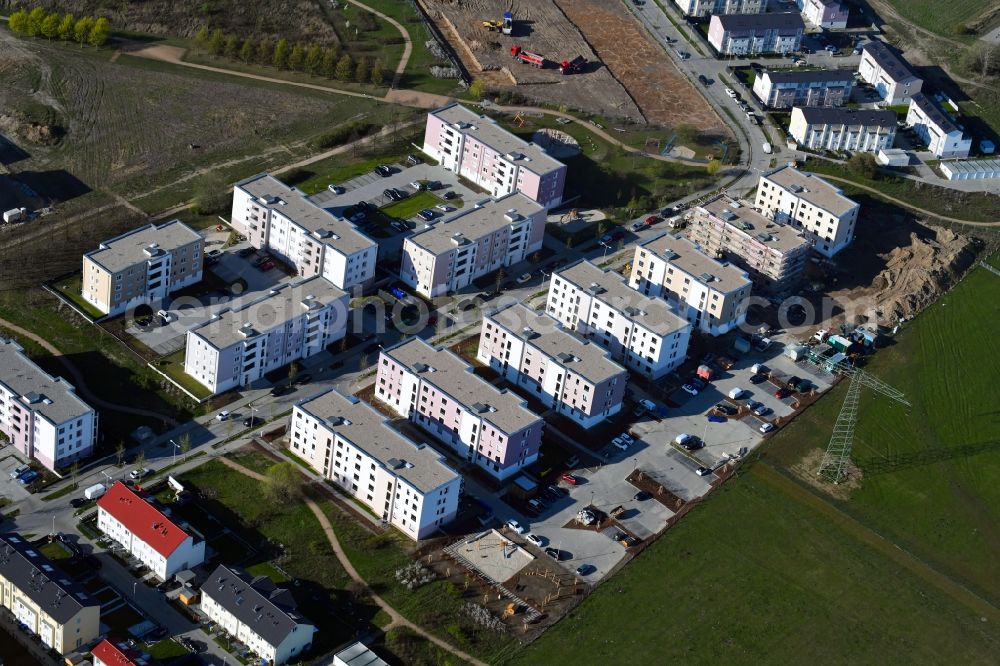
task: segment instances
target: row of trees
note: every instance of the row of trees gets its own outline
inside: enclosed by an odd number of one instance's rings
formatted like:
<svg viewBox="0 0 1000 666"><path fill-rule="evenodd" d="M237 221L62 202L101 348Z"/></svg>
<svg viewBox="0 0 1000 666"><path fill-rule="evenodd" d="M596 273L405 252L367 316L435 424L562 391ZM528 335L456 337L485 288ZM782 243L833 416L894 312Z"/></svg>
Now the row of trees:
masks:
<svg viewBox="0 0 1000 666"><path fill-rule="evenodd" d="M235 34L224 34L219 28L213 31L205 24L195 36L195 44L208 53L240 61L247 64L258 64L346 82L371 83L377 86L384 82L384 75L381 63L377 61L372 64L365 58L355 62L348 53L340 54L336 48L324 48L318 45L290 44L287 39L281 39L276 42L266 39L257 40L247 37L241 41Z"/></svg>
<svg viewBox="0 0 1000 666"><path fill-rule="evenodd" d="M103 46L110 36L111 26L107 18L86 16L77 19L71 13L61 14L57 12L48 13L43 7L35 7L29 11L19 10L10 15L8 25L13 33L33 37L42 37L64 41L72 41L97 47Z"/></svg>

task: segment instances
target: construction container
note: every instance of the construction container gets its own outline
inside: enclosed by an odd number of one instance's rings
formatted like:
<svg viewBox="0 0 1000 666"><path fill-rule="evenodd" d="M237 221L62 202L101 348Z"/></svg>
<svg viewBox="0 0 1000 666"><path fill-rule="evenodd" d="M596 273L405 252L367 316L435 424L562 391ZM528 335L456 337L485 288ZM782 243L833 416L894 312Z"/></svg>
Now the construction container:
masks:
<svg viewBox="0 0 1000 666"><path fill-rule="evenodd" d="M707 365L699 365L696 372L697 376L706 381L711 381L713 374L712 368Z"/></svg>
<svg viewBox="0 0 1000 666"><path fill-rule="evenodd" d="M840 335L831 335L825 342L838 351L846 354L852 345L852 341Z"/></svg>
<svg viewBox="0 0 1000 666"><path fill-rule="evenodd" d="M805 359L809 348L802 346L790 346L785 349L785 356L796 362Z"/></svg>

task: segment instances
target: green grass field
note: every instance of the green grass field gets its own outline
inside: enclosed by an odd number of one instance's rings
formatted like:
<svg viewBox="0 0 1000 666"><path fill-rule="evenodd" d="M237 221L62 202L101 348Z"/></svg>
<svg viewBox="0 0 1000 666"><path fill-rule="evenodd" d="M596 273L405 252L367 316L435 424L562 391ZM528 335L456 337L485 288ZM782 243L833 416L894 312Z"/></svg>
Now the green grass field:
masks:
<svg viewBox="0 0 1000 666"><path fill-rule="evenodd" d="M405 220L417 214L421 210L428 208L433 209L434 206L444 201L429 191L420 191L401 201L392 204L381 209L384 214L390 217L398 219Z"/></svg>
<svg viewBox="0 0 1000 666"><path fill-rule="evenodd" d="M807 475L814 474L815 456L825 445L845 391L842 385L779 433L764 449L763 458L747 467L523 653L515 663L612 662L626 653L632 663L943 663L992 663L999 649L1000 553L1000 428L994 383L1000 368L1000 344L992 330L1000 289L1000 277L978 267L957 287L905 327L893 346L880 350L868 370L905 391L914 408L910 412L864 393L854 455L868 472L843 501L802 482L793 471L808 457Z"/></svg>
<svg viewBox="0 0 1000 666"><path fill-rule="evenodd" d="M947 3L947 11L942 11L943 7L940 0L887 0L891 5L903 16L924 29L948 37L956 37L958 27L963 26L977 18L994 4L994 0L953 0Z"/></svg>

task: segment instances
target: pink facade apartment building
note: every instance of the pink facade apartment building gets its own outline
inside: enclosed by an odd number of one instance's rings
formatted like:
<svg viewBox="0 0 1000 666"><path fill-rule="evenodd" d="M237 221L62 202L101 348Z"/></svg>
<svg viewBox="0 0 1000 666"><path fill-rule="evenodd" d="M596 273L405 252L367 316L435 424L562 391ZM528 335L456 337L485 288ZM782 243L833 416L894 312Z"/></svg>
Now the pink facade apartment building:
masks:
<svg viewBox="0 0 1000 666"><path fill-rule="evenodd" d="M522 194L514 193L500 198L481 202L458 216L436 224L405 239L400 270L401 280L428 298L457 291L469 285L477 278L505 266L509 266L524 260L543 246L546 211L542 206Z"/></svg>
<svg viewBox="0 0 1000 666"><path fill-rule="evenodd" d="M14 448L26 457L33 458L50 470L65 468L74 462L90 456L93 452L97 437L98 413L76 395L74 387L61 378L48 375L25 355L22 347L12 341L0 342L0 431L6 435Z"/></svg>
<svg viewBox="0 0 1000 666"><path fill-rule="evenodd" d="M565 182L567 167L547 153L545 149L533 143L527 142L502 128L491 118L479 115L459 104L454 103L428 113L423 151L436 160L445 168L467 178L488 191L493 197L501 197L517 191L548 209L561 205Z"/></svg>
<svg viewBox="0 0 1000 666"><path fill-rule="evenodd" d="M499 372L510 381L530 391L558 413L571 419L584 428L589 428L620 412L628 378L627 370L612 359L609 351L589 341L581 340L563 328L559 322L543 312L537 312L519 302L485 315L477 355L478 359Z"/></svg>
<svg viewBox="0 0 1000 666"><path fill-rule="evenodd" d="M379 359L375 397L397 413L410 419L447 445L464 460L480 467L499 480L505 480L538 459L544 420L528 409L526 401L506 391L501 391L474 374L472 366L448 349L431 346L421 339L413 338L382 352Z"/></svg>

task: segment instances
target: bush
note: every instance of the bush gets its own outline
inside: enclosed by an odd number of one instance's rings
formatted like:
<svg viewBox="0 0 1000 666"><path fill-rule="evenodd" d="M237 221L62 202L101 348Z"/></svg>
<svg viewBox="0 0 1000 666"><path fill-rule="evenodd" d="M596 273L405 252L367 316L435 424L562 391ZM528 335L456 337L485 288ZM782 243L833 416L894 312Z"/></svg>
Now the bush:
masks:
<svg viewBox="0 0 1000 666"><path fill-rule="evenodd" d="M317 149L327 149L342 145L354 140L357 140L374 132L378 127L372 123L360 122L361 121L340 126L322 135L313 141L313 147Z"/></svg>
<svg viewBox="0 0 1000 666"><path fill-rule="evenodd" d="M863 153L857 152L850 157L847 163L848 170L853 174L857 175L870 180L876 178L878 166L874 156L870 153Z"/></svg>

